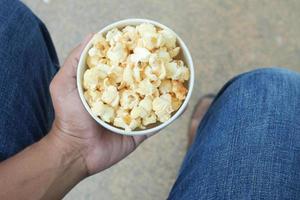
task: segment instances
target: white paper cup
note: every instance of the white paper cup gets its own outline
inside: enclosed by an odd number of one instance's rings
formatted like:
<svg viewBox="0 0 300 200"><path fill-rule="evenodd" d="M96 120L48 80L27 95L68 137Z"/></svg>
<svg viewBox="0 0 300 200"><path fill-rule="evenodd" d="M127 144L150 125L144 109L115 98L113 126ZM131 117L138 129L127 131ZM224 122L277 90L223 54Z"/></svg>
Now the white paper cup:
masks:
<svg viewBox="0 0 300 200"><path fill-rule="evenodd" d="M181 58L189 69L190 73L190 78L187 84L188 88L188 92L186 97L180 108L174 113L172 115L170 119L163 123L159 122L151 126L151 125L145 129L129 131L125 131L125 130L114 126L102 120L98 117L93 114L87 102L84 97L83 92L84 94L83 85L83 75L87 68L86 63L86 59L88 52L92 45L91 40L84 49L80 57L77 70L77 86L80 97L83 104L85 108L94 119L101 125L107 129L113 132L124 135L150 135L156 133L170 124L181 115L186 108L191 97L192 92L194 84L194 75L195 75L193 63L192 58L189 51L187 47L181 38L173 31L169 28L164 25L152 20L144 19L127 19L118 21L107 26L100 30L99 33L104 34L115 27L120 28L130 25L136 26L142 23L150 23L162 29L167 29L171 31L176 35L177 39L177 44L181 49L180 60Z"/></svg>

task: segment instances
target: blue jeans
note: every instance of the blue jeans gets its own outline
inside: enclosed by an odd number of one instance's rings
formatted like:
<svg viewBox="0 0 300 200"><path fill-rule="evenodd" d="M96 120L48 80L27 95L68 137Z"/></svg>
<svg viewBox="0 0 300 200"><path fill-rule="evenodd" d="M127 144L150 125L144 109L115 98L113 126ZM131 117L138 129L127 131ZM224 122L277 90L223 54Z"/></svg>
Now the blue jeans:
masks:
<svg viewBox="0 0 300 200"><path fill-rule="evenodd" d="M300 199L300 74L284 69L274 68L272 69L261 69L240 75L227 83L219 93L206 114L198 128L195 141L187 153L176 181L168 199L286 199Z"/></svg>
<svg viewBox="0 0 300 200"><path fill-rule="evenodd" d="M26 7L18 1L14 0L1 0L0 3L0 95L0 161L5 159L13 155L43 137L49 130L52 124L54 113L49 92L49 83L58 69L58 60L48 32L46 28L38 18Z"/></svg>
<svg viewBox="0 0 300 200"><path fill-rule="evenodd" d="M277 68L272 69L261 69L240 75L227 83L219 93L201 123L197 131L197 135L194 143L187 153L174 186L168 199L300 199L300 75L295 72ZM44 136L51 126L54 115L48 88L50 82L57 70L58 62L50 37L44 25L23 5L19 2L14 0L1 0L0 5L0 92L0 161L8 158Z"/></svg>

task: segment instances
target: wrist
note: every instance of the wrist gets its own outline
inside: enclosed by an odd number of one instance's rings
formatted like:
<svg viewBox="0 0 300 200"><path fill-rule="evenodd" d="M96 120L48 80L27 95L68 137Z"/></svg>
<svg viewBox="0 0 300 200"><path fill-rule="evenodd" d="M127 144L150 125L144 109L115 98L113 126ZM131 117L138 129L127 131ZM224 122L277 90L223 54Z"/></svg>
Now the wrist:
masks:
<svg viewBox="0 0 300 200"><path fill-rule="evenodd" d="M62 170L71 171L72 171L72 173L77 175L76 180L77 178L79 182L80 181L86 177L88 176L88 172L83 154L83 150L81 149L81 145L78 144L75 138L72 138L72 136L67 136L63 133L54 125L51 130L48 134L41 142L42 143L49 148L51 153L51 157L53 156L58 165Z"/></svg>

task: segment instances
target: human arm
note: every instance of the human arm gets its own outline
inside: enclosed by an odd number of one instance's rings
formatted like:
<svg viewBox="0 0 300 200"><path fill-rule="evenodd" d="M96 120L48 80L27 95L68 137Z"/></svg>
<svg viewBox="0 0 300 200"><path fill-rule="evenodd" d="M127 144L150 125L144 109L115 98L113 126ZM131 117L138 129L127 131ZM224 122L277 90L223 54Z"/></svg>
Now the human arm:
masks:
<svg viewBox="0 0 300 200"><path fill-rule="evenodd" d="M95 122L84 109L78 94L76 84L76 70L80 54L90 37L80 45L74 49L52 81L50 87L51 95L55 111L55 119L51 130L46 137L9 159L0 164L0 199L60 199L75 185L87 176L92 175L109 167L117 162L126 156L136 148L147 136L124 136L112 133L104 129Z"/></svg>

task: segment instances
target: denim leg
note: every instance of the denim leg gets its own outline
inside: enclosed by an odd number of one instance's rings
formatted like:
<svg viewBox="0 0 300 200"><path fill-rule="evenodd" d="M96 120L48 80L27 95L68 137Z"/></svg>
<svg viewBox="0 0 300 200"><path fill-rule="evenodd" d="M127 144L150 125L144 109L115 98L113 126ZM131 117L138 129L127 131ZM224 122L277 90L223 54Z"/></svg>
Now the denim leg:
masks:
<svg viewBox="0 0 300 200"><path fill-rule="evenodd" d="M48 32L46 28L40 20L25 6L20 1L14 0L1 0L0 3L0 100L0 161L9 157L38 140L46 134L51 126L54 117L54 113L49 92L49 85L51 80L58 69L58 60Z"/></svg>
<svg viewBox="0 0 300 200"><path fill-rule="evenodd" d="M198 128L195 141L187 153L176 181L170 194L169 199L253 199L300 199L300 74L279 68L272 69L261 69L238 76L225 85L218 95Z"/></svg>

